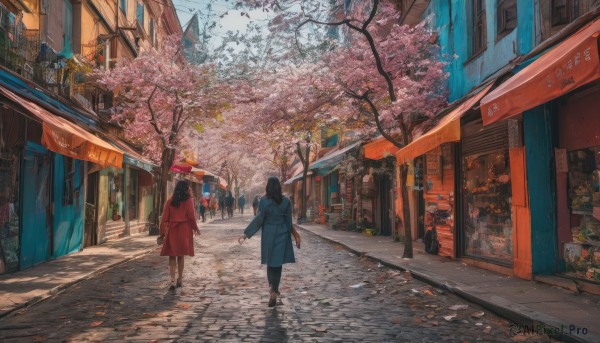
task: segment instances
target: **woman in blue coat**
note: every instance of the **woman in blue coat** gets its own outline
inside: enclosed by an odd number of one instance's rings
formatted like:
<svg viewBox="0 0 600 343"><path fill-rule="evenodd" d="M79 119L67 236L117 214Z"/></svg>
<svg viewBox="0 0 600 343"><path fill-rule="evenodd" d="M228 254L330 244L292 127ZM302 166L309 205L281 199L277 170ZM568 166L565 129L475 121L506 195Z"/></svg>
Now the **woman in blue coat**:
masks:
<svg viewBox="0 0 600 343"><path fill-rule="evenodd" d="M267 183L265 196L261 198L258 208L259 210L255 217L245 230L243 236L238 237L238 241L241 245L245 239L250 238L262 227L261 250L261 264L267 264L267 277L270 288L269 308L275 306L278 294L282 270L282 265L286 263L294 263L295 261L291 237L292 217L292 210L290 200L283 196L280 181L275 177L270 177ZM296 243L299 248L300 244L298 240Z"/></svg>

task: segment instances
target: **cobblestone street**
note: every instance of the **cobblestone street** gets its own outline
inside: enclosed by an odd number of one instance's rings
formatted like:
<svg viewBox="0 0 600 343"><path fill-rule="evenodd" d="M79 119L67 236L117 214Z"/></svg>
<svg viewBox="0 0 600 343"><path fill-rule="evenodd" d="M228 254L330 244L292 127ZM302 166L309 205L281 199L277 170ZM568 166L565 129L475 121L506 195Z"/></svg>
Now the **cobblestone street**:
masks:
<svg viewBox="0 0 600 343"><path fill-rule="evenodd" d="M342 248L306 232L301 232L303 239L302 249L296 251L297 264L284 265L281 290L282 298L275 308L267 308L268 294L265 268L259 265L260 237L250 239L240 246L236 239L252 216L236 214L235 218L201 225L202 235L196 238L196 257L186 259L183 287L174 292L168 291L168 274L167 259L158 255L158 250L112 269L96 277L76 284L60 294L0 321L0 342L84 341L271 342L301 341L308 342L462 342L488 341L499 342L524 341L549 342L548 337L536 335L510 337L510 322L464 300L414 279L407 275L354 255Z"/></svg>

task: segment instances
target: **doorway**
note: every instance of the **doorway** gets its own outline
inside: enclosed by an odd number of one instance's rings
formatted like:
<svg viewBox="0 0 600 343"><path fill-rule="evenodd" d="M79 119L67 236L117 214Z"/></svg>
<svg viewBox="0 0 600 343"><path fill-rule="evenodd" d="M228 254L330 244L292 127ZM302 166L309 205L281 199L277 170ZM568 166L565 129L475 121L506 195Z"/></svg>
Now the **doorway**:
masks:
<svg viewBox="0 0 600 343"><path fill-rule="evenodd" d="M95 172L88 175L88 179L85 205L84 234L84 248L87 247L97 245L97 236L98 218L97 214L98 200L98 183L99 173Z"/></svg>
<svg viewBox="0 0 600 343"><path fill-rule="evenodd" d="M378 177L378 193L379 199L378 203L380 204L379 209L379 222L381 223L381 227L380 234L383 236L391 236L392 232L392 198L390 190L392 190L392 182L390 176L386 174L384 174Z"/></svg>

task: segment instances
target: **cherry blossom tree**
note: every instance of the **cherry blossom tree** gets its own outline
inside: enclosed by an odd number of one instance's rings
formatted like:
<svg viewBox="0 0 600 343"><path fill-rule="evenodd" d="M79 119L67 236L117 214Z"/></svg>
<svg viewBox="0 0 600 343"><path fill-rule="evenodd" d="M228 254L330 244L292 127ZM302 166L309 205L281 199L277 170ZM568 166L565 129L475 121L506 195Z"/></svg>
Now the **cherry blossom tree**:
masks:
<svg viewBox="0 0 600 343"><path fill-rule="evenodd" d="M302 50L309 43L311 49L317 43L306 40L306 32L314 33L318 26L329 28L322 31L320 37L331 49L321 56L329 71L325 77L336 81L348 98L346 109L339 109L337 113L347 119L363 120L372 131L376 131L399 148L406 146L436 120L435 116L446 104L446 75L434 32L429 31L427 20L414 27L399 25L400 13L397 1L389 0L355 1L336 0L323 5L324 2L312 0L291 1L279 0L248 0L244 5L280 13L277 22L283 30L288 30L291 25L295 24L296 45ZM404 257L412 257L412 242L406 183L408 164L400 164L399 172L402 189L401 196L403 207L405 246Z"/></svg>
<svg viewBox="0 0 600 343"><path fill-rule="evenodd" d="M244 107L249 115L250 121L243 125L256 140L266 143L270 148L275 159L288 169L293 152L303 165L303 187L305 187L309 164L311 147L320 141L319 133L322 127L336 128L345 127L344 119L334 115L336 107L340 104L343 94L337 84L323 74L327 72L326 66L318 62L292 66L285 66L264 77L260 91L255 101L250 102ZM300 218L306 218L306 198L301 198L300 203ZM279 171L284 175L283 167Z"/></svg>
<svg viewBox="0 0 600 343"><path fill-rule="evenodd" d="M219 83L213 65L193 66L183 59L180 50L180 37L172 36L167 38L161 48L143 47L136 59L120 61L116 68L109 70L97 70L96 75L100 86L115 93L115 104L112 114L112 120L123 127L126 138L144 147L144 154L160 164L159 197L155 203L155 216L165 199L167 178L178 148L184 138L181 133L187 128L199 128L206 122L218 116L225 103L227 88L223 83Z"/></svg>

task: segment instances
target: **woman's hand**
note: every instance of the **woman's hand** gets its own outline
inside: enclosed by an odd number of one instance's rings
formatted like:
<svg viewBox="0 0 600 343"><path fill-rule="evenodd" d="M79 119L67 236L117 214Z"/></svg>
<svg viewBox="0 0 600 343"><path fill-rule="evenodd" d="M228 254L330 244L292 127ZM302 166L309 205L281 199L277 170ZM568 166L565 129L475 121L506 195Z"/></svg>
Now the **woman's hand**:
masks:
<svg viewBox="0 0 600 343"><path fill-rule="evenodd" d="M194 230L194 234L196 235L200 235L200 233L201 235L200 230Z"/></svg>
<svg viewBox="0 0 600 343"><path fill-rule="evenodd" d="M301 246L301 240L300 236L299 236L295 238L295 239L296 246L299 250Z"/></svg>
<svg viewBox="0 0 600 343"><path fill-rule="evenodd" d="M245 235L241 235L243 236L238 237L238 242L240 245L248 238Z"/></svg>

